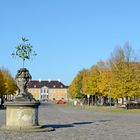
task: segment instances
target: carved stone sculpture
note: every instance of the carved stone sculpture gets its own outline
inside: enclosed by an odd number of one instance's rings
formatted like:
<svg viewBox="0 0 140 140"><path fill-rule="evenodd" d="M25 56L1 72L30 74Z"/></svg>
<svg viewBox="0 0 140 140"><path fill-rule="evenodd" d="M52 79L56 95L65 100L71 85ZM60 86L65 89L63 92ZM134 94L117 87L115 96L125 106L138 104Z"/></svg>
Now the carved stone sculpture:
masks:
<svg viewBox="0 0 140 140"><path fill-rule="evenodd" d="M19 70L18 71L15 79L17 84L18 90L18 94L16 98L16 100L20 100L23 99L21 100L25 99L28 100L26 99L32 100L33 98L30 93L27 92L27 88L29 83L32 78L29 72L26 68L22 68Z"/></svg>

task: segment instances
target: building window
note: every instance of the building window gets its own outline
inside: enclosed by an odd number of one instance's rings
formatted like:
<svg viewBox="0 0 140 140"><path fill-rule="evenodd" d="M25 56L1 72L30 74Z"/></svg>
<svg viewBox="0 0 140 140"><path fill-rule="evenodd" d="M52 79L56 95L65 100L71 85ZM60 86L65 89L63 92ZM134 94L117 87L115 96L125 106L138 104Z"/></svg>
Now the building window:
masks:
<svg viewBox="0 0 140 140"><path fill-rule="evenodd" d="M46 93L46 89L44 89L44 93Z"/></svg>
<svg viewBox="0 0 140 140"><path fill-rule="evenodd" d="M43 93L43 90L41 88L40 92Z"/></svg>

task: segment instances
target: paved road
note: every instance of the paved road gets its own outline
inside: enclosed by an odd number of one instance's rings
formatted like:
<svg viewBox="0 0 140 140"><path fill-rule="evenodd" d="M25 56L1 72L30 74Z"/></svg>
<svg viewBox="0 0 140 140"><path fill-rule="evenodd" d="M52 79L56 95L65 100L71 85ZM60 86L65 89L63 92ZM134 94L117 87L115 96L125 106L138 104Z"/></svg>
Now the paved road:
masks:
<svg viewBox="0 0 140 140"><path fill-rule="evenodd" d="M34 132L30 133L16 132L8 132L0 131L0 140L140 140L140 113L113 113L97 112L89 111L81 109L73 108L67 108L60 105L54 105L50 104L46 105L45 104L41 106L40 105L39 114L39 121L41 125L47 125L55 128L55 131L51 132ZM1 125L5 123L5 110L0 110L0 123Z"/></svg>

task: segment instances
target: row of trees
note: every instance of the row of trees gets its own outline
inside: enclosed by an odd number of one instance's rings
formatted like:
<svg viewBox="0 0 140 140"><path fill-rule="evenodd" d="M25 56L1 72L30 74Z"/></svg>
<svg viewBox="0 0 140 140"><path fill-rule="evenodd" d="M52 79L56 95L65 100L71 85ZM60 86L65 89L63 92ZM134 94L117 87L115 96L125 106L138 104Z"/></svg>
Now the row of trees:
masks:
<svg viewBox="0 0 140 140"><path fill-rule="evenodd" d="M72 98L81 98L87 95L90 95L95 97L99 97L100 96L105 98L109 97L113 99L124 98L124 96L127 100L127 98L140 97L140 64L138 61L138 57L135 56L134 52L131 47L127 42L124 46L125 47L120 47L116 48L114 52L111 55L110 59L107 61L100 61L95 65L94 65L89 69L84 69L79 72L74 79L71 84L68 90L69 93Z"/></svg>
<svg viewBox="0 0 140 140"><path fill-rule="evenodd" d="M4 69L0 69L0 96L14 94L17 88L15 81L8 70Z"/></svg>

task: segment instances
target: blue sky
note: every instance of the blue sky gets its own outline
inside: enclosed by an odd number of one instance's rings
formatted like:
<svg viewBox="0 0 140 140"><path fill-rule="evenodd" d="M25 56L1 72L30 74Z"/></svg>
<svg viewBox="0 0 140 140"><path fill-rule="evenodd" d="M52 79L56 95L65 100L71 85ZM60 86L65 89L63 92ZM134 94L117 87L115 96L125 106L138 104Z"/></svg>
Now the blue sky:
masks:
<svg viewBox="0 0 140 140"><path fill-rule="evenodd" d="M61 79L62 82L67 85L71 83L71 82L78 72L80 70L84 68L89 68L93 65L97 63L100 59L107 60L110 56L116 46L123 46L127 40L137 53L140 49L140 0L0 0L0 46L1 50L0 57L0 67L4 67L8 69L14 77L18 69L22 66L22 62L18 59L13 59L10 54L14 51L16 46L21 42L21 37L27 37L38 55L31 61L26 61L25 64L29 70L31 74L33 79L49 79L53 80L57 79Z"/></svg>

